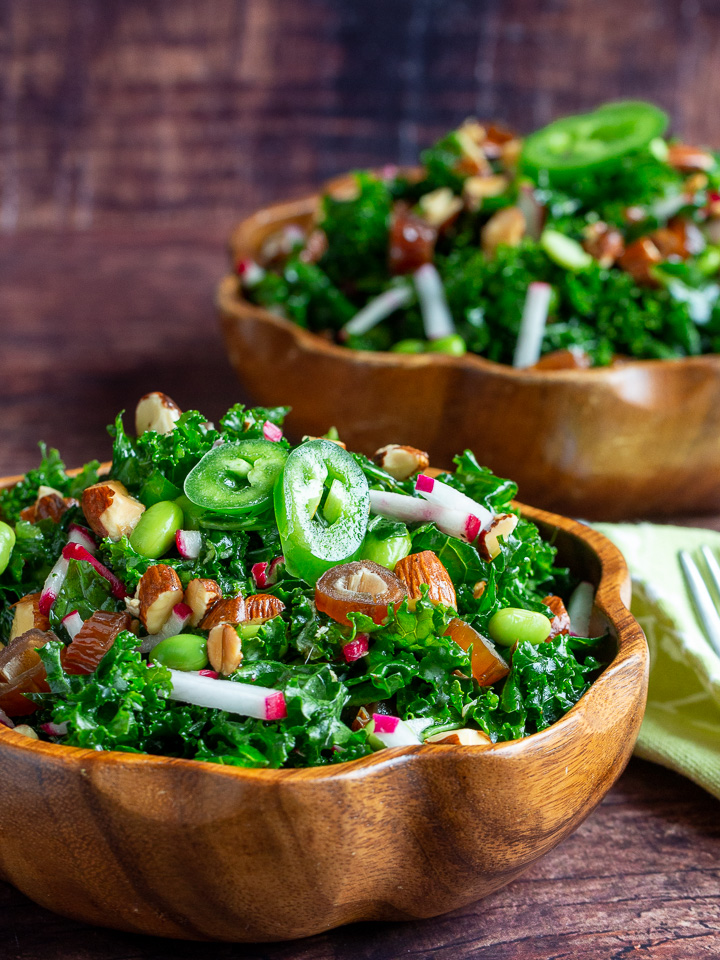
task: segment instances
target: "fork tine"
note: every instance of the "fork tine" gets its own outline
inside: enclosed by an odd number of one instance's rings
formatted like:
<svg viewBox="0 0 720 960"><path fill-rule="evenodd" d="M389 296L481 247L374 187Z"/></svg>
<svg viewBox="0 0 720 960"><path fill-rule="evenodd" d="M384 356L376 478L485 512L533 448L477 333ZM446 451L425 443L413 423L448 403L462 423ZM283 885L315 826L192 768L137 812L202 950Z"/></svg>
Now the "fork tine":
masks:
<svg viewBox="0 0 720 960"><path fill-rule="evenodd" d="M707 638L716 653L720 656L720 617L716 609L710 593L694 561L685 550L679 552L679 558L686 580L688 587L706 631Z"/></svg>
<svg viewBox="0 0 720 960"><path fill-rule="evenodd" d="M720 596L720 566L717 561L715 555L707 545L705 545L700 549L711 577L717 590Z"/></svg>

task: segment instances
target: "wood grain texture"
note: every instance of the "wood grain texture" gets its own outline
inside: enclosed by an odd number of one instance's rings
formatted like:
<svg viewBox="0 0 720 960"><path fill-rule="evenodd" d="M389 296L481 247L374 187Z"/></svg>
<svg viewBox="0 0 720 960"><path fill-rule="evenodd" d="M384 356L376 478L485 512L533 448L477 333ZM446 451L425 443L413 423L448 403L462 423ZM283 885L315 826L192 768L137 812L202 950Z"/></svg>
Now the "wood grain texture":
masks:
<svg viewBox="0 0 720 960"><path fill-rule="evenodd" d="M611 97L652 97L673 114L677 132L690 139L720 145L720 118L713 106L719 97L720 9L712 0L638 0L634 3L557 0L345 0L156 0L151 4L121 0L5 0L0 8L0 229L86 227L114 223L217 223L219 237L229 229L236 216L272 201L308 192L328 177L354 167L416 160L418 149L471 114L500 117L525 132L564 112L588 108Z"/></svg>
<svg viewBox="0 0 720 960"><path fill-rule="evenodd" d="M476 356L416 355L348 350L244 300L236 275L228 275L219 285L217 298L228 354L241 379L257 402L270 406L284 401L293 407L287 426L297 434L322 435L332 423L348 446L370 455L390 439L429 451L432 463L450 467L457 452L470 447L496 474L514 478L527 501L557 511L593 519L618 520L696 510L720 511L720 357L714 355L671 361L635 361L592 370L524 371ZM309 229L319 201L316 194L305 199L264 208L241 223L231 234L232 259L257 258L267 237L292 224ZM308 384L323 384L323 391L309 390Z"/></svg>
<svg viewBox="0 0 720 960"><path fill-rule="evenodd" d="M6 728L0 728L0 803L3 831L0 835L0 875L40 904L72 918L129 931L186 939L233 941L270 941L305 937L358 920L406 920L433 917L476 901L511 881L566 837L595 807L625 767L633 748L646 702L648 657L644 635L624 605L629 602L629 574L619 551L600 534L582 524L523 506L523 515L537 523L543 536L556 544L558 562L597 587L590 634L613 636L616 655L579 702L558 723L525 739L483 747L426 745L388 750L337 767L296 770L249 770L146 755L96 752L30 740ZM181 865L183 850L192 850L193 871Z"/></svg>

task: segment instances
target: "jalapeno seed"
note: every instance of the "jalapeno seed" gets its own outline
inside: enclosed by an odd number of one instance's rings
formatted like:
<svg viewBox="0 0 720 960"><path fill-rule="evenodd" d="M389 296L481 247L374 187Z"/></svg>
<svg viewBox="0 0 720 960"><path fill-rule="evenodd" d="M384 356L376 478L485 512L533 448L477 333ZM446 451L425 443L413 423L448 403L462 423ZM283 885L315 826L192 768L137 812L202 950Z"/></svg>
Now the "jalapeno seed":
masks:
<svg viewBox="0 0 720 960"><path fill-rule="evenodd" d="M208 665L207 647L206 638L191 634L180 634L162 640L155 646L150 655L151 660L169 668L184 671L195 671L203 669Z"/></svg>
<svg viewBox="0 0 720 960"><path fill-rule="evenodd" d="M0 574L2 574L7 567L14 547L16 538L13 528L4 522L0 521Z"/></svg>
<svg viewBox="0 0 720 960"><path fill-rule="evenodd" d="M177 530L182 528L183 520L183 512L180 506L174 501L161 501L152 505L144 512L130 537L130 544L135 551L146 558L155 559L164 555L170 548L174 542Z"/></svg>
<svg viewBox="0 0 720 960"><path fill-rule="evenodd" d="M490 620L488 626L488 631L492 640L501 645L508 647L513 645L517 642L527 642L538 644L548 639L551 632L551 622L547 616L539 612L518 608L507 607L496 612Z"/></svg>

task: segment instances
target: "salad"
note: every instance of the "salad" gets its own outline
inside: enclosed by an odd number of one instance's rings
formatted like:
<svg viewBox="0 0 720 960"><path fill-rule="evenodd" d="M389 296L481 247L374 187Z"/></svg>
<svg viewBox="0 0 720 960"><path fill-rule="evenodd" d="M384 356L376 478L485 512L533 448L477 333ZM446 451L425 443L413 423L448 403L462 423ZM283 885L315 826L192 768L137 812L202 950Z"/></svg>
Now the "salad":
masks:
<svg viewBox="0 0 720 960"><path fill-rule="evenodd" d="M0 721L31 737L98 750L136 751L248 767L296 767L343 762L389 747L429 742L483 745L526 736L559 720L583 695L608 657L607 638L588 638L593 590L555 565L555 550L511 504L517 487L480 466L469 450L455 459L456 472L433 475L425 452L396 443L382 448L373 459L347 451L335 432L291 446L282 431L286 408L231 408L216 427L197 411L183 412L162 392L143 396L136 409L136 436L127 434L121 413L111 427L114 459L106 474L95 461L69 476L55 450L42 449L42 464L0 495Z"/></svg>
<svg viewBox="0 0 720 960"><path fill-rule="evenodd" d="M522 139L505 128L469 120L423 153L420 169L364 171L328 190L309 231L292 225L266 239L256 259L237 262L239 292L247 299L348 348L412 353L441 352L459 355L469 351L501 363L552 369L608 365L620 358L673 358L720 351L720 167L717 153L666 138L668 118L658 107L642 102L609 103L588 114L560 119Z"/></svg>

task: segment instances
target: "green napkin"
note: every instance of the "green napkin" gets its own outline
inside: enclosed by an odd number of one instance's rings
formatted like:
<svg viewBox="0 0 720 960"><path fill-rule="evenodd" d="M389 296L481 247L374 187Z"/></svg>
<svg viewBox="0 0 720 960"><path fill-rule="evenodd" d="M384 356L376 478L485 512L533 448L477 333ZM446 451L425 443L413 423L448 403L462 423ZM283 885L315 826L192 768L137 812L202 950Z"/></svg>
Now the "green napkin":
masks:
<svg viewBox="0 0 720 960"><path fill-rule="evenodd" d="M625 556L633 581L632 612L646 633L650 652L650 670L648 703L635 751L638 756L664 765L688 777L720 799L720 660L704 636L687 593L677 554L683 548L697 559L700 547L706 544L720 556L720 534L714 531L645 523L637 524L598 524L592 525L614 542Z"/></svg>

